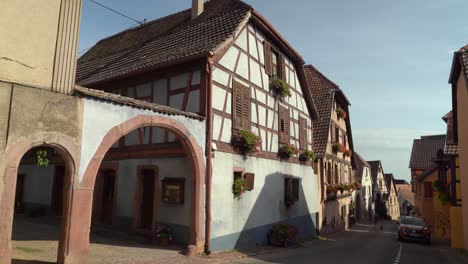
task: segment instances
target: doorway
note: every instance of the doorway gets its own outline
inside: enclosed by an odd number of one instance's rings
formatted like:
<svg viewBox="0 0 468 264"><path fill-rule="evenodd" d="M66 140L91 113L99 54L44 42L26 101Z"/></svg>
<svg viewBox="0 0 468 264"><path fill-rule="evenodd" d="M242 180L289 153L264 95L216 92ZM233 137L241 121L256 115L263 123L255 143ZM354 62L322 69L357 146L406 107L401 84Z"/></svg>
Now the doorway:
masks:
<svg viewBox="0 0 468 264"><path fill-rule="evenodd" d="M55 214L56 215L62 215L63 208L63 204L64 182L66 170L65 172L65 166L61 165L57 165L55 166L53 183L52 195L52 199L51 204L52 210Z"/></svg>
<svg viewBox="0 0 468 264"><path fill-rule="evenodd" d="M96 224L113 225L115 202L117 186L117 178L116 171L112 169L103 169L99 171L96 181L93 203L93 223Z"/></svg>
<svg viewBox="0 0 468 264"><path fill-rule="evenodd" d="M153 229L155 222L155 213L157 202L157 195L156 195L158 179L158 170L156 166L139 166L137 170L137 183L135 195L136 195L135 204L134 227L139 230L144 231L150 231Z"/></svg>

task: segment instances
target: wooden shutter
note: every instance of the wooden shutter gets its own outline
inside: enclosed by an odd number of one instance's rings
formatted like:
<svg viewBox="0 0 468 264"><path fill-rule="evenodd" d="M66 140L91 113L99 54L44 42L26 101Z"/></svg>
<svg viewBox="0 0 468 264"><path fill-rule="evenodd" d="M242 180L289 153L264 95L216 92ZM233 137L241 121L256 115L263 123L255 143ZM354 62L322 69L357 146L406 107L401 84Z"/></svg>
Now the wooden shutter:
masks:
<svg viewBox="0 0 468 264"><path fill-rule="evenodd" d="M279 62L279 70L278 77L281 79L285 81L287 81L286 78L286 71L285 60L283 56L280 56L279 59L278 64Z"/></svg>
<svg viewBox="0 0 468 264"><path fill-rule="evenodd" d="M248 190L250 191L254 189L254 184L255 174L253 173L246 173L244 174L247 184L246 183L247 187L247 191Z"/></svg>
<svg viewBox="0 0 468 264"><path fill-rule="evenodd" d="M272 74L272 60L271 45L266 41L264 41L264 56L265 72L269 75L271 76Z"/></svg>
<svg viewBox="0 0 468 264"><path fill-rule="evenodd" d="M299 117L299 144L301 149L307 149L307 119L303 118L304 117Z"/></svg>
<svg viewBox="0 0 468 264"><path fill-rule="evenodd" d="M292 193L295 200L296 201L300 200L299 199L299 192L300 180L296 178L293 178L292 181Z"/></svg>
<svg viewBox="0 0 468 264"><path fill-rule="evenodd" d="M280 143L282 143L289 144L290 142L290 128L290 124L289 109L280 105L279 108L279 126L278 124L279 139Z"/></svg>
<svg viewBox="0 0 468 264"><path fill-rule="evenodd" d="M233 93L232 114L234 129L241 130L241 129L250 130L250 89L244 86L237 82L233 82Z"/></svg>
<svg viewBox="0 0 468 264"><path fill-rule="evenodd" d="M331 126L331 140L332 142L336 142L335 127L334 123L332 123Z"/></svg>
<svg viewBox="0 0 468 264"><path fill-rule="evenodd" d="M250 130L250 115L251 113L250 108L251 104L250 99L250 89L246 87L243 87L242 90L242 119L243 121L242 128L246 130Z"/></svg>

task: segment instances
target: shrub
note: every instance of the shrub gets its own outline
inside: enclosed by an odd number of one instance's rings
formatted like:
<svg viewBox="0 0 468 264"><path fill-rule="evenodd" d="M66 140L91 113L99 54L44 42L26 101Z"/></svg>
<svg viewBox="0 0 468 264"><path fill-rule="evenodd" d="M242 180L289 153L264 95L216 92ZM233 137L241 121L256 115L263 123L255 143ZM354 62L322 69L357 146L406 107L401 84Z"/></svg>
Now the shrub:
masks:
<svg viewBox="0 0 468 264"><path fill-rule="evenodd" d="M254 153L260 151L260 147L262 143L262 138L246 130L241 130L236 134L234 134L232 139L231 140L231 144L240 151L242 152L249 153Z"/></svg>
<svg viewBox="0 0 468 264"><path fill-rule="evenodd" d="M247 182L244 178L240 177L234 179L233 190L234 197L240 200L247 187Z"/></svg>
<svg viewBox="0 0 468 264"><path fill-rule="evenodd" d="M291 95L290 89L288 84L284 81L278 78L275 78L272 83L274 88L277 90L278 95L279 95L282 97L286 97L286 96L290 97Z"/></svg>

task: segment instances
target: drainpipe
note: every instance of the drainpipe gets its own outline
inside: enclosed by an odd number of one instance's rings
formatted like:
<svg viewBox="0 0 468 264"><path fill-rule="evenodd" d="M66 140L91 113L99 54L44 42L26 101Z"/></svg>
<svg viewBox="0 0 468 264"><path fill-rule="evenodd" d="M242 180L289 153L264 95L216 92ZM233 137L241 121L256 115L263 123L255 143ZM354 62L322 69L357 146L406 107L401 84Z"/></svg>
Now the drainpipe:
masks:
<svg viewBox="0 0 468 264"><path fill-rule="evenodd" d="M211 228L211 196L212 174L212 111L212 64L211 57L208 57L207 62L208 82L206 94L206 123L207 132L206 147L206 153L207 163L206 167L207 171L206 178L206 198L205 202L206 206L206 213L205 236L205 248L204 250L207 255L211 254L210 246Z"/></svg>

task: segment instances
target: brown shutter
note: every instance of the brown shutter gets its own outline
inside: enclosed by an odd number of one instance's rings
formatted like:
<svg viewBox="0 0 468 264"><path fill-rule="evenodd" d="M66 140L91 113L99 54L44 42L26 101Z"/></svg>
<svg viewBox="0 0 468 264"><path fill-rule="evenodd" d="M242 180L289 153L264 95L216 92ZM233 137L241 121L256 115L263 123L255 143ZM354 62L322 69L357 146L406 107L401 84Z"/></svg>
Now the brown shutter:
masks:
<svg viewBox="0 0 468 264"><path fill-rule="evenodd" d="M279 62L280 66L279 64L280 68L279 66L280 71L278 75L279 78L285 81L287 81L286 78L286 71L285 60L283 56L280 56Z"/></svg>
<svg viewBox="0 0 468 264"><path fill-rule="evenodd" d="M299 144L301 149L307 149L307 119L303 118L304 117L299 117Z"/></svg>
<svg viewBox="0 0 468 264"><path fill-rule="evenodd" d="M279 139L280 143L289 144L290 142L290 137L289 139L290 133L290 124L289 109L285 107L281 106L279 106L279 130L278 128L279 135Z"/></svg>
<svg viewBox="0 0 468 264"><path fill-rule="evenodd" d="M251 112L250 108L251 104L250 99L250 88L247 87L243 87L242 90L242 117L243 123L242 128L249 131L250 129L250 116Z"/></svg>
<svg viewBox="0 0 468 264"><path fill-rule="evenodd" d="M243 107L242 96L243 98L242 88L237 82L233 82L233 99L232 108L233 128L236 129L242 129L243 125L243 118L242 111Z"/></svg>
<svg viewBox="0 0 468 264"><path fill-rule="evenodd" d="M292 193L295 200L296 201L300 200L299 199L299 192L300 180L295 178L293 178L292 181Z"/></svg>
<svg viewBox="0 0 468 264"><path fill-rule="evenodd" d="M265 72L269 75L271 76L272 74L272 57L271 48L270 44L266 41L264 41L264 50Z"/></svg>
<svg viewBox="0 0 468 264"><path fill-rule="evenodd" d="M248 190L250 191L254 189L254 184L255 174L253 173L244 173L245 177L247 184L246 183L247 187L247 191Z"/></svg>
<svg viewBox="0 0 468 264"><path fill-rule="evenodd" d="M334 123L332 123L331 126L331 140L332 142L336 142L335 127Z"/></svg>

